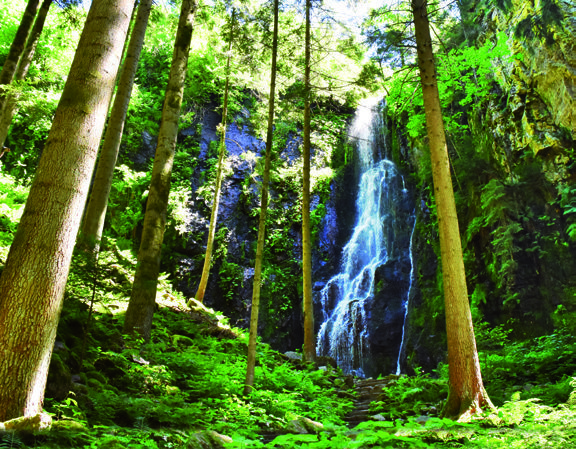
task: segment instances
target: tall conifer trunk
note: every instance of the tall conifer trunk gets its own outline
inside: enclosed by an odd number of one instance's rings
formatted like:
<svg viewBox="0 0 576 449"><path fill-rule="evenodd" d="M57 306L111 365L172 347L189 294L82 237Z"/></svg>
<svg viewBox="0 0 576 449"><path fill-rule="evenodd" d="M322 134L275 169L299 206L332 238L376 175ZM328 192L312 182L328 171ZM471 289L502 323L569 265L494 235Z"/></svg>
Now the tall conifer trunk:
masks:
<svg viewBox="0 0 576 449"><path fill-rule="evenodd" d="M311 90L310 79L311 41L311 22L310 18L311 6L311 0L306 0L306 20L305 43L305 72L304 76L305 92L304 127L303 150L303 184L302 207L302 246L303 268L303 302L304 324L304 340L303 355L305 361L313 362L316 357L313 312L312 289L311 254L310 206L310 113Z"/></svg>
<svg viewBox="0 0 576 449"><path fill-rule="evenodd" d="M6 59L0 73L0 86L8 85L13 81L18 65L26 44L26 42L30 33L40 4L40 0L29 0L26 7L20 23ZM0 111L3 109L6 98L3 88L0 92Z"/></svg>
<svg viewBox="0 0 576 449"><path fill-rule="evenodd" d="M102 133L133 5L133 0L93 0L79 44L53 122L4 270L0 279L0 422L21 416L32 416L41 412L47 375L73 249Z"/></svg>
<svg viewBox="0 0 576 449"><path fill-rule="evenodd" d="M53 0L44 0L37 15L35 22L22 54L15 73L13 81L20 81L25 79L27 75L36 50L36 48L44 27L46 18ZM18 95L13 92L6 95L3 109L1 110L0 121L0 149L4 146L12 120L17 111Z"/></svg>
<svg viewBox="0 0 576 449"><path fill-rule="evenodd" d="M223 162L226 152L226 134L227 122L228 102L231 58L231 56L236 11L232 10L231 27L229 38L228 54L226 72L226 79L223 103L222 122L218 130L220 134L219 155L214 198L211 213L205 258L202 274L198 289L195 298L198 302L203 302L210 270L214 239L218 216L218 211L220 199L223 170Z"/></svg>
<svg viewBox="0 0 576 449"><path fill-rule="evenodd" d="M255 264L251 310L251 314L247 360L247 371L244 390L245 396L251 392L254 382L254 374L255 370L259 307L262 275L262 266L264 250L266 227L266 221L268 201L268 192L272 152L275 106L276 74L278 46L278 40L279 0L274 0L274 17L271 70L268 120L266 144L265 166L263 175L257 246Z"/></svg>
<svg viewBox="0 0 576 449"><path fill-rule="evenodd" d="M83 238L92 249L101 240L114 171L119 151L123 130L132 90L152 5L152 0L141 0L132 34L127 48L127 52L110 116L98 162L93 184L82 227Z"/></svg>
<svg viewBox="0 0 576 449"><path fill-rule="evenodd" d="M493 408L483 385L470 311L458 223L441 109L440 105L436 72L429 26L426 0L412 0L418 59L431 158L435 199L437 207L445 301L449 372L449 396L443 412L444 416L455 417L477 413L486 408Z"/></svg>
<svg viewBox="0 0 576 449"><path fill-rule="evenodd" d="M178 130L178 124L185 83L190 46L197 4L195 0L183 0L182 4L168 84L166 91L161 123L144 219L144 225L133 287L125 319L124 332L128 334L138 334L146 340L150 338L160 264L161 250L165 227L172 169Z"/></svg>

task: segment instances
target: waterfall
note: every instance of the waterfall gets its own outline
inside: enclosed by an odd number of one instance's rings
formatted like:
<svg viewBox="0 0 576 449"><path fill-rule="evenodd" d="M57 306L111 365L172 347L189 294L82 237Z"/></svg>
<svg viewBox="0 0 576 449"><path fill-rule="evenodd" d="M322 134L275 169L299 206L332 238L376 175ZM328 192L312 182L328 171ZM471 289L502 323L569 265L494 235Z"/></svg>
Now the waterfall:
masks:
<svg viewBox="0 0 576 449"><path fill-rule="evenodd" d="M371 357L372 326L375 292L384 285L386 275L380 272L386 267L389 278L399 279L394 288L402 291L402 297L398 299L405 309L395 319L395 329L401 327L403 340L412 270L410 237L401 238L396 235L399 227L410 230L414 221L413 206L406 212L409 195L402 176L393 162L385 158L386 150L377 138L383 124L378 122L379 115L377 105L374 101L359 106L349 132L357 150L360 172L356 203L356 221L350 238L342 251L340 272L329 280L319 294L322 311L322 319L317 340L317 354L332 356L344 371L363 377L370 369L368 361ZM399 366L400 353L402 341L394 343L394 362ZM403 274L410 263L410 276Z"/></svg>
<svg viewBox="0 0 576 449"><path fill-rule="evenodd" d="M413 241L414 233L416 226L415 211L412 230L410 238L409 255L411 268L409 278L409 284L407 293L402 305L404 311L404 315L402 327L402 335L401 340L396 366L396 375L401 375L401 358L404 347L405 337L405 331L410 295L414 276L415 266L413 256Z"/></svg>

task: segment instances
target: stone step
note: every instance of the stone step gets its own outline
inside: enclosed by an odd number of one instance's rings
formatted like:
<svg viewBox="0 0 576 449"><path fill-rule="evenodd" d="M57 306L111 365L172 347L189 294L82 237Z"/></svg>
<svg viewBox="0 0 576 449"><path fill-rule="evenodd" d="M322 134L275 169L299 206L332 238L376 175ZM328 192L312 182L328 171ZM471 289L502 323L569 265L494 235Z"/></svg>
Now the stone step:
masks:
<svg viewBox="0 0 576 449"><path fill-rule="evenodd" d="M366 415L372 413L373 413L368 407L361 409L355 409L348 413L350 414L346 415L350 417L352 416L359 415Z"/></svg>
<svg viewBox="0 0 576 449"><path fill-rule="evenodd" d="M260 437L261 441L265 444L267 444L274 440L276 437L280 435L280 433L274 432L270 432L268 433L260 433Z"/></svg>
<svg viewBox="0 0 576 449"><path fill-rule="evenodd" d="M377 401L382 394L383 389L390 381L398 378L399 376L391 375L381 379L365 379L355 380L355 385L356 399L354 402L354 409L349 412L345 419L348 427L352 428L356 426L360 423L372 419L375 415L373 411L370 411L370 404L375 401Z"/></svg>

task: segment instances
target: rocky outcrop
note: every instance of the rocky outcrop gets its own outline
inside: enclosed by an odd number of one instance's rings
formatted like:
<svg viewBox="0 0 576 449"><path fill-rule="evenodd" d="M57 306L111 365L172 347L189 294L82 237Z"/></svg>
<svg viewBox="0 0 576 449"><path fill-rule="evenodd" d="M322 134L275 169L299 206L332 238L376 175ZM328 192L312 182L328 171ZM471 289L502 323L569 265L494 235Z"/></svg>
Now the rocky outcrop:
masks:
<svg viewBox="0 0 576 449"><path fill-rule="evenodd" d="M518 106L522 104L522 92L541 100L545 107L538 105L535 115L536 122L549 121L556 127L567 130L571 135L572 139L576 139L576 42L573 38L576 34L576 6L567 2L558 2L564 16L561 26L551 24L554 41L551 45L536 41L530 42L515 41L512 45L513 53L523 57L514 60L508 79L501 80L510 87L513 102ZM495 28L510 34L520 21L537 13L532 3L525 0L516 0L511 2L518 13L511 17L500 13L493 16ZM553 144L555 140L550 134L554 135L554 127L550 126L533 127L529 125L531 121L528 115L524 121L527 141L534 142L539 140ZM534 138L534 131L542 132L539 138ZM529 98L526 106L530 107L530 102L534 103L534 98Z"/></svg>
<svg viewBox="0 0 576 449"><path fill-rule="evenodd" d="M255 253L260 203L260 189L265 144L248 124L250 112L245 108L228 127L226 137L227 150L212 265L205 297L207 305L223 312L235 326L248 327L250 317ZM301 231L300 202L301 138L298 132L290 131L283 135L284 143L275 143L268 215L266 252L261 295L259 334L276 349L283 351L301 348L303 338L301 308ZM176 281L181 291L190 298L195 295L202 269L214 187L216 128L221 120L216 103L206 106L201 125L182 130L181 134L194 137L200 144L198 159L191 182L194 193L190 201L192 207L186 240L162 270L176 273ZM313 257L314 270L320 270L339 254L342 229L339 224L340 210L337 195L350 189L345 185L331 188L334 193L328 198L313 194L312 205L318 209L323 224L319 225ZM322 162L313 155L314 166Z"/></svg>
<svg viewBox="0 0 576 449"><path fill-rule="evenodd" d="M563 2L559 2L564 18L561 25L551 25L554 43L545 43L537 39L530 41L509 38L509 45L514 56L510 63L494 71L506 97L507 107L499 107L491 108L492 114L487 114L494 126L495 134L502 137L507 136L512 149L530 148L534 154L544 156L561 154L576 138L576 42L573 37L576 33L576 6ZM503 31L511 37L521 21L538 13L533 4L524 0L514 0L512 3L515 14L511 16L494 9L487 19L487 29L493 32L485 34L487 39L494 39L497 32Z"/></svg>

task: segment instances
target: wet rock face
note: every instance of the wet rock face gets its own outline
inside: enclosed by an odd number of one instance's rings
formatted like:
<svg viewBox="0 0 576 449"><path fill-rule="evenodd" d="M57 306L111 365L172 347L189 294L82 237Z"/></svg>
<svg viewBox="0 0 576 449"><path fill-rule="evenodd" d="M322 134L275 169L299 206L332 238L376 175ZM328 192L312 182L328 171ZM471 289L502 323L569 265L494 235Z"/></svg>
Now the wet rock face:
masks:
<svg viewBox="0 0 576 449"><path fill-rule="evenodd" d="M358 182L358 175L355 168L351 163L337 179L332 183L330 198L325 206L326 212L319 226L318 243L319 251L313 254L313 277L317 284L314 290L321 290L326 281L338 272L343 248L350 237L356 216L356 193Z"/></svg>
<svg viewBox="0 0 576 449"><path fill-rule="evenodd" d="M387 237L393 241L392 250L387 261L376 270L374 299L369 310L369 331L370 363L367 367L366 375L373 376L384 373L395 373L403 337L405 314L404 304L415 282L411 282L412 270L412 263L410 251L410 244L413 228L413 219L414 204L410 195L400 191L395 199L396 208L393 219L393 236Z"/></svg>
<svg viewBox="0 0 576 449"><path fill-rule="evenodd" d="M370 315L369 323L370 347L371 356L366 371L366 376L376 376L381 373L395 373L397 360L401 343L404 318L404 309L401 302L406 298L408 291L408 285L406 281L410 274L410 265L397 260L390 260L376 270L376 290L372 304L369 311Z"/></svg>
<svg viewBox="0 0 576 449"><path fill-rule="evenodd" d="M265 142L254 136L249 126L243 126L244 118L240 116L228 126L226 136L227 153L222 183L212 267L205 296L205 303L230 317L232 324L245 328L249 326L260 201L261 176L257 174L263 170ZM268 343L283 351L302 347L301 299L297 287L302 277L297 261L301 256L301 223L293 221L286 225L286 219L298 206L298 192L293 190L293 184L281 180L271 180L269 188L268 222L279 222L278 228L286 229L286 235L276 241L271 237L276 230L272 227L267 228L267 256L261 293L259 332ZM213 103L203 115L198 162L192 179L194 212L188 240L175 269L180 290L188 296L194 296L200 279L204 258L213 194L211 189L207 194L200 191L211 185L210 170L214 171L215 145L218 138L216 131L221 119ZM300 136L294 135L288 137L285 147L276 157L276 161L289 167L301 163ZM273 241L277 249L271 248ZM184 131L194 133L192 129Z"/></svg>
<svg viewBox="0 0 576 449"><path fill-rule="evenodd" d="M250 134L248 129L233 123L228 126L226 137L228 154L226 158L218 213L217 240L213 253L213 263L205 298L206 304L224 312L233 319L234 324L245 325L249 322L249 306L253 276L252 249L257 237L257 217L251 216L250 211L259 205L257 201L257 186L251 176L264 148L264 143ZM211 153L211 146L219 140L215 130L221 120L220 115L214 111L216 105L212 105L203 116L202 133L199 137L200 145L199 162L191 180L194 191L192 201L195 206L195 213L186 247L187 257L181 259L178 270L179 288L188 296L195 296L204 261L213 194L209 192L203 197L198 196L198 188L205 184L206 171L210 169L208 158L217 156ZM237 277L229 282L222 282L222 275ZM226 261L235 265L222 265L223 256Z"/></svg>
<svg viewBox="0 0 576 449"><path fill-rule="evenodd" d="M141 138L141 144L140 151L130 156L136 170L144 171L147 170L148 163L154 159L157 143L157 136L154 136L147 131L143 131Z"/></svg>

